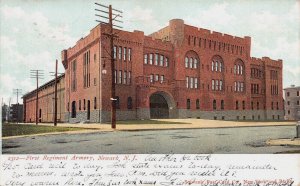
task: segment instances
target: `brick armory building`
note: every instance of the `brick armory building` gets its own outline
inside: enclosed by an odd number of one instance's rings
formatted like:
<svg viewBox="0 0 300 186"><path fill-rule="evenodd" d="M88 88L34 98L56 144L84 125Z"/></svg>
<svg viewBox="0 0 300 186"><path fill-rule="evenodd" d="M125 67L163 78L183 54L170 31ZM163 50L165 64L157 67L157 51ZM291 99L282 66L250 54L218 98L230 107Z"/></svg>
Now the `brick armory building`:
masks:
<svg viewBox="0 0 300 186"><path fill-rule="evenodd" d="M284 114L283 107L282 84L282 60L273 60L267 57L257 58L251 57L251 38L247 36L242 38L220 33L184 24L184 20L172 19L168 26L148 36L141 31L132 32L117 30L119 37L114 39L114 57L115 69L117 120L160 118L196 118L234 120L250 120L283 119ZM110 44L109 39L105 33L109 33L109 28L105 25L98 25L90 31L89 35L79 40L74 47L62 51L62 60L65 70L65 82L66 90L65 97L66 113L65 120L71 122L79 122L88 120L92 122L104 122L110 120L110 91L111 83Z"/></svg>
<svg viewBox="0 0 300 186"><path fill-rule="evenodd" d="M27 122L35 122L36 118L36 91L39 91L38 92L38 118L39 122L53 122L54 118L54 101L55 83L55 79L53 79L48 82L42 85L36 90L36 89L22 96L23 99L24 111L23 110L24 116L24 121ZM64 82L65 74L58 76L57 87L57 118L58 122L64 122L65 116L64 118L65 112L65 98L64 100L65 92L65 86Z"/></svg>

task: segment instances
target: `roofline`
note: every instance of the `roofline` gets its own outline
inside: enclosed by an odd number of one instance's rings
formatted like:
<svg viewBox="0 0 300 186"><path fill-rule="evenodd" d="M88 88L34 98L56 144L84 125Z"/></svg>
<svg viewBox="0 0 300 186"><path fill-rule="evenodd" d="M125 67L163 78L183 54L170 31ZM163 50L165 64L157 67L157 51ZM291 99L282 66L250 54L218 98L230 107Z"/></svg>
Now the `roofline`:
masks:
<svg viewBox="0 0 300 186"><path fill-rule="evenodd" d="M50 84L54 82L55 82L55 78L54 78L49 81L38 87L38 91ZM35 93L37 89L35 89L25 94L20 98L22 98L26 97L33 93ZM57 77L59 81L61 79L65 76L65 73L62 74Z"/></svg>
<svg viewBox="0 0 300 186"><path fill-rule="evenodd" d="M288 87L283 89L283 90L290 89L300 89L300 86L296 86L294 87Z"/></svg>

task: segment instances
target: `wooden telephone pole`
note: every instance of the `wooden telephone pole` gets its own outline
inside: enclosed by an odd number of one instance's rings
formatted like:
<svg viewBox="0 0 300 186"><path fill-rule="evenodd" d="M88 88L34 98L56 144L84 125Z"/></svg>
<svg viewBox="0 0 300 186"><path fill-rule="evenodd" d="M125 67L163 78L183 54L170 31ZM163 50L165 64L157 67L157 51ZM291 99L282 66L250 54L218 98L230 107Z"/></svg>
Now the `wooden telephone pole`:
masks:
<svg viewBox="0 0 300 186"><path fill-rule="evenodd" d="M43 75L44 75L42 70L30 70L30 77L36 79L36 86L37 84L36 91L36 125L38 125L38 118L39 120L38 115L38 85L39 79L43 79Z"/></svg>
<svg viewBox="0 0 300 186"><path fill-rule="evenodd" d="M22 92L22 89L13 89L13 94L16 94L17 96L17 121L16 119L18 125L19 119L19 104L18 100L19 94L23 93Z"/></svg>
<svg viewBox="0 0 300 186"><path fill-rule="evenodd" d="M116 22L122 23L122 21L115 19L119 17L123 18L122 17L122 11L115 9L113 9L111 5L107 6L98 3L94 3L104 9L106 10L94 9L97 11L106 14L106 16L97 14L94 14L98 17L103 18L107 21L96 20L96 21L109 26L110 30L109 33L104 33L104 35L107 35L110 39L110 53L107 54L110 56L111 62L111 99L110 97L111 105L111 126L114 130L116 127L116 101L117 101L115 97L115 74L114 51L114 40L117 36L114 32L114 27L121 28L123 28L119 26L114 24L114 20ZM108 18L107 16L108 13Z"/></svg>
<svg viewBox="0 0 300 186"><path fill-rule="evenodd" d="M62 75L61 74L63 73L58 73L58 60L56 60L55 71L56 72L50 72L52 76L55 76L55 83L54 98L54 115L53 120L54 126L57 126L57 99L58 101L57 94L57 88L58 78L58 74Z"/></svg>

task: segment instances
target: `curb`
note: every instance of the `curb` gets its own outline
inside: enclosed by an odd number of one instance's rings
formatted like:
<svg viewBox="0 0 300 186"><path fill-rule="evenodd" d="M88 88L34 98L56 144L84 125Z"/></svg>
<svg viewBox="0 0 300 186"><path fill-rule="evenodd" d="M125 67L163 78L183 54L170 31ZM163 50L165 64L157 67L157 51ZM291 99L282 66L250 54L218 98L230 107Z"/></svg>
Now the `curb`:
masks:
<svg viewBox="0 0 300 186"><path fill-rule="evenodd" d="M230 126L214 127L199 127L183 128L166 128L154 129L150 128L142 129L117 129L115 130L122 131L146 131L163 130L181 130L198 129L215 129L222 128L220 129L227 128L238 128L255 127L267 127L284 126L294 126L294 124L289 124L291 125L269 125L253 126Z"/></svg>
<svg viewBox="0 0 300 186"><path fill-rule="evenodd" d="M36 134L24 135L12 136L2 137L2 140L4 140L20 138L40 136L54 135L65 134L75 134L90 133L107 132L114 132L110 130L94 129L90 129L92 130L88 130L72 131L60 132L44 133Z"/></svg>

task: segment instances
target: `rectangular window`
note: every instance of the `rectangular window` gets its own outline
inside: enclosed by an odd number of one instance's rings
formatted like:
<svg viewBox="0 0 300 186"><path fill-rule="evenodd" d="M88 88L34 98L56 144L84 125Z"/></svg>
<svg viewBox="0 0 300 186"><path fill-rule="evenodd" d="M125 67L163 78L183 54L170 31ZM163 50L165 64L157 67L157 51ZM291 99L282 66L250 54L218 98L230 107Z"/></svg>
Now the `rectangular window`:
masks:
<svg viewBox="0 0 300 186"><path fill-rule="evenodd" d="M198 89L198 78L194 78L194 88L197 89Z"/></svg>
<svg viewBox="0 0 300 186"><path fill-rule="evenodd" d="M119 79L118 83L121 84L122 84L122 71L120 69L119 74Z"/></svg>
<svg viewBox="0 0 300 186"><path fill-rule="evenodd" d="M300 92L300 91L297 91L297 96L299 96Z"/></svg>
<svg viewBox="0 0 300 186"><path fill-rule="evenodd" d="M245 83L241 82L241 92L245 91L244 90L244 84Z"/></svg>
<svg viewBox="0 0 300 186"><path fill-rule="evenodd" d="M220 91L224 90L223 89L223 82L224 81L220 80Z"/></svg>
<svg viewBox="0 0 300 186"><path fill-rule="evenodd" d="M234 82L234 90L236 93L237 89L237 82Z"/></svg>
<svg viewBox="0 0 300 186"><path fill-rule="evenodd" d="M190 58L189 61L189 68L193 68L193 58Z"/></svg>
<svg viewBox="0 0 300 186"><path fill-rule="evenodd" d="M152 73L150 76L150 82L153 83L154 77L154 75Z"/></svg>
<svg viewBox="0 0 300 186"><path fill-rule="evenodd" d="M240 82L237 82L237 91L240 92Z"/></svg>
<svg viewBox="0 0 300 186"><path fill-rule="evenodd" d="M163 83L164 81L164 75L161 75L160 78L160 83Z"/></svg>
<svg viewBox="0 0 300 186"><path fill-rule="evenodd" d="M216 80L215 85L215 90L217 90L218 92L219 88L219 82L220 81Z"/></svg>
<svg viewBox="0 0 300 186"><path fill-rule="evenodd" d="M159 81L159 75L157 73L155 76L155 81Z"/></svg>
<svg viewBox="0 0 300 186"><path fill-rule="evenodd" d="M165 57L165 66L168 67L169 66L169 62L168 57Z"/></svg>
<svg viewBox="0 0 300 186"><path fill-rule="evenodd" d="M76 91L76 83L77 85L76 80L76 69L77 63L76 65L76 61L75 59L72 63L72 72L71 81L72 85L71 83L71 89L72 91Z"/></svg>
<svg viewBox="0 0 300 186"><path fill-rule="evenodd" d="M155 64L153 65L158 65L158 54L155 54Z"/></svg>
<svg viewBox="0 0 300 186"><path fill-rule="evenodd" d="M164 56L162 55L160 55L160 64L158 65L163 66L164 66Z"/></svg>
<svg viewBox="0 0 300 186"><path fill-rule="evenodd" d="M236 69L237 71L236 66L236 65L234 65L234 74L236 74Z"/></svg>
<svg viewBox="0 0 300 186"><path fill-rule="evenodd" d="M215 90L215 80L212 80L212 84L211 89L214 90Z"/></svg>
<svg viewBox="0 0 300 186"><path fill-rule="evenodd" d="M131 84L131 71L129 71L128 74L128 84Z"/></svg>
<svg viewBox="0 0 300 186"><path fill-rule="evenodd" d="M185 57L185 68L188 68L189 63L188 59L189 61L188 57Z"/></svg>
<svg viewBox="0 0 300 186"><path fill-rule="evenodd" d="M128 48L128 61L131 61L131 48Z"/></svg>
<svg viewBox="0 0 300 186"><path fill-rule="evenodd" d="M189 88L189 77L187 75L186 80L186 88Z"/></svg>
<svg viewBox="0 0 300 186"><path fill-rule="evenodd" d="M83 72L84 88L90 87L90 51L86 51L88 52L84 53L83 62Z"/></svg>
<svg viewBox="0 0 300 186"><path fill-rule="evenodd" d="M114 80L116 84L117 82L117 70L115 70L114 73Z"/></svg>
<svg viewBox="0 0 300 186"><path fill-rule="evenodd" d="M291 96L290 95L289 91L288 93L287 91L287 97Z"/></svg>
<svg viewBox="0 0 300 186"><path fill-rule="evenodd" d="M128 48L124 47L123 58L124 61L126 61L127 57L127 49Z"/></svg>
<svg viewBox="0 0 300 186"><path fill-rule="evenodd" d="M194 88L193 84L194 85L193 79L194 81L194 78L192 77L190 77L190 88Z"/></svg>
<svg viewBox="0 0 300 186"><path fill-rule="evenodd" d="M195 57L194 62L194 69L197 69L198 63L197 59Z"/></svg>
<svg viewBox="0 0 300 186"><path fill-rule="evenodd" d="M150 54L150 58L149 63L151 66L153 63L153 54Z"/></svg>
<svg viewBox="0 0 300 186"><path fill-rule="evenodd" d="M127 73L128 72L124 71L123 80L123 84L127 84Z"/></svg>
<svg viewBox="0 0 300 186"><path fill-rule="evenodd" d="M123 59L122 58L122 48L123 47L119 46L118 57L119 55L119 60Z"/></svg>
<svg viewBox="0 0 300 186"><path fill-rule="evenodd" d="M144 54L144 64L147 64L148 62L148 54Z"/></svg>
<svg viewBox="0 0 300 186"><path fill-rule="evenodd" d="M114 55L113 58L116 59L117 55L117 46L114 46L113 51L114 51Z"/></svg>

